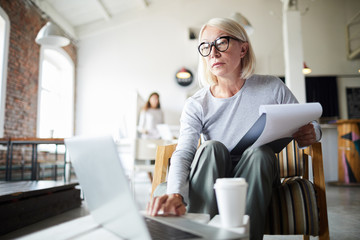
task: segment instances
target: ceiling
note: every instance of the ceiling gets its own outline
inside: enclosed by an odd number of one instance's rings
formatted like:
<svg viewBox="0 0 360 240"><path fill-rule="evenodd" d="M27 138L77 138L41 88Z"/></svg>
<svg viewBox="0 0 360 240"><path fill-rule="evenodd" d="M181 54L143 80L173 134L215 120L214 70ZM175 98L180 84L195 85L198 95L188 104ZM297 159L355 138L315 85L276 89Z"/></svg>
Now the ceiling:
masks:
<svg viewBox="0 0 360 240"><path fill-rule="evenodd" d="M146 10L154 4L156 0L28 0L37 5L41 10L45 18L48 18L61 27L67 34L71 38L75 41L87 36L103 31L109 27L113 27L126 22L128 19L129 15L134 13L141 14L141 10ZM360 58L360 41L357 41L355 45L351 33L355 31L350 31L355 26L348 26L349 30L349 33L347 37L348 43L349 60L350 59ZM360 10L354 18L360 19ZM288 4L291 7L292 0ZM194 32L198 32L197 28Z"/></svg>
<svg viewBox="0 0 360 240"><path fill-rule="evenodd" d="M72 38L77 39L80 37L82 30L87 29L99 29L91 26L97 26L109 22L123 14L134 11L145 9L151 4L152 0L30 0L34 3L41 9L44 14L44 16L49 18L57 24L69 34Z"/></svg>

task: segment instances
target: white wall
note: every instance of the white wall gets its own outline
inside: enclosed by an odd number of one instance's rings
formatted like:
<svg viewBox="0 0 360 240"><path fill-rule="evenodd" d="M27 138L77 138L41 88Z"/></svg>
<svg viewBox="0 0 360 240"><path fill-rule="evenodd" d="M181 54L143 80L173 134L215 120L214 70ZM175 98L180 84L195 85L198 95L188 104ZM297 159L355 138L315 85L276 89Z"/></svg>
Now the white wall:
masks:
<svg viewBox="0 0 360 240"><path fill-rule="evenodd" d="M95 35L90 35L79 41L77 81L76 134L116 131L125 115L133 108L133 92L138 91L143 98L147 99L149 92L156 91L160 93L162 107L165 113L165 121L170 124L178 124L181 112L185 99L196 90L196 83L186 89L176 85L174 77L176 71L184 66L196 73L198 57L197 50L197 40L188 40L188 28L201 25L212 17L228 17L234 12L241 12L251 23L255 29L254 33L250 36L257 58L257 73L265 74L284 75L284 67L282 37L282 1L276 0L158 0L142 11L124 16L124 23ZM302 16L304 59L313 71L312 75L342 75L357 74L360 61L348 61L346 57L345 24L360 8L360 1L354 0L300 0L299 5L300 12L304 12L308 6L310 10Z"/></svg>

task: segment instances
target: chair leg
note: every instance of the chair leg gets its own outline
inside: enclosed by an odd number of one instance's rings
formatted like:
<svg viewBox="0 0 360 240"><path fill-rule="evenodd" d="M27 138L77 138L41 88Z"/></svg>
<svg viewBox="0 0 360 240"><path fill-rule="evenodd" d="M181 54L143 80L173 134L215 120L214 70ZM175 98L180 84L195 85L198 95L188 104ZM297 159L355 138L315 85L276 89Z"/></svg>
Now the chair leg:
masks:
<svg viewBox="0 0 360 240"><path fill-rule="evenodd" d="M327 232L326 232L323 234L319 236L319 240L329 240L330 238L328 230Z"/></svg>
<svg viewBox="0 0 360 240"><path fill-rule="evenodd" d="M303 240L310 240L310 236L308 235L303 235Z"/></svg>
<svg viewBox="0 0 360 240"><path fill-rule="evenodd" d="M323 163L321 143L316 143L312 145L312 154L313 176L314 184L317 194L317 198L320 218L319 225L319 240L330 240L327 210L326 193L324 176Z"/></svg>

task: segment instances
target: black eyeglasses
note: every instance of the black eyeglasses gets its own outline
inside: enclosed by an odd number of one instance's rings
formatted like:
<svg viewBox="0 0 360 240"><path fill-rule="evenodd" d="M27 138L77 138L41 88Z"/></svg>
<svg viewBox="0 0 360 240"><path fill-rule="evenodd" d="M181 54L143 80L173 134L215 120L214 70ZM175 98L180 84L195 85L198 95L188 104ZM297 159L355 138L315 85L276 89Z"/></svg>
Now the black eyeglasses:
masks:
<svg viewBox="0 0 360 240"><path fill-rule="evenodd" d="M215 41L211 42L203 42L198 46L198 50L200 54L204 57L206 57L210 54L212 50L212 46L214 46L218 51L223 52L227 50L229 46L230 39L237 40L239 40L238 39L228 36L224 36L217 38Z"/></svg>

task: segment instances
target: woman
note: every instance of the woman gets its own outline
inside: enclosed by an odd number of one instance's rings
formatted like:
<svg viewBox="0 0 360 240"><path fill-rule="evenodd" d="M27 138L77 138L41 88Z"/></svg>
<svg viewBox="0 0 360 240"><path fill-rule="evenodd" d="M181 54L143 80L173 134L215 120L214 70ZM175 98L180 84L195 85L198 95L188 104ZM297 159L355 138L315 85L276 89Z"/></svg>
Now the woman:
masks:
<svg viewBox="0 0 360 240"><path fill-rule="evenodd" d="M152 139L159 139L160 135L158 131L156 126L159 124L163 124L164 120L163 113L160 107L160 103L159 94L155 92L151 93L146 103L140 113L138 130L141 134L141 138Z"/></svg>
<svg viewBox="0 0 360 240"><path fill-rule="evenodd" d="M186 203L188 212L209 213L211 217L218 213L213 185L217 178L228 177L244 177L248 183L248 190L246 206L246 212L250 217L250 239L262 239L265 225L264 219L271 197L273 187L280 183L279 177L275 163L275 155L271 148L264 146L246 150L241 156L232 155L231 151L257 119L259 106L265 104L278 104L297 103L296 98L278 77L254 75L255 58L252 48L245 31L238 23L229 19L218 18L211 20L201 28L199 39L200 43L198 49L200 54L199 73L202 82L206 82L209 86L200 90L186 102L181 118L181 129L177 148L172 157L166 194L154 197L148 206L148 213L155 217L160 209L166 214L183 215L186 211ZM293 136L300 146L307 146L320 139L320 129L317 122L303 126ZM206 141L197 150L197 144L201 133Z"/></svg>

